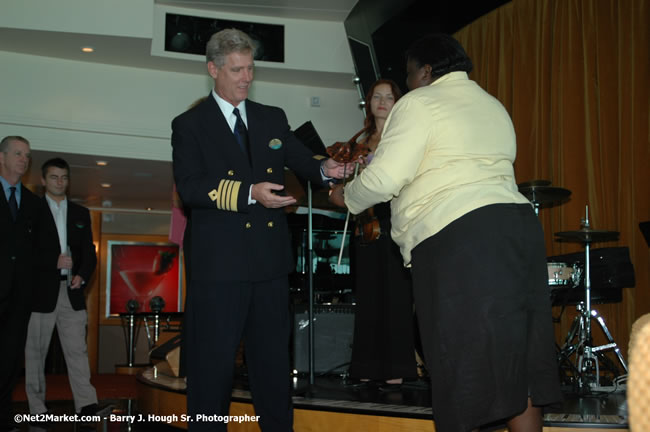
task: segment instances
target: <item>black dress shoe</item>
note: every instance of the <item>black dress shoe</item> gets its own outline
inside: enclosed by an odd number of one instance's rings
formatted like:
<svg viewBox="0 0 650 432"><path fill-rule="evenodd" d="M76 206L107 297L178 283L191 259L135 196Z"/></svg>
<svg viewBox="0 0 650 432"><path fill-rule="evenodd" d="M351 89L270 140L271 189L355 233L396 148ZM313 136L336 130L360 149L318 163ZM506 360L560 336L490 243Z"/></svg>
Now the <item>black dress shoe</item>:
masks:
<svg viewBox="0 0 650 432"><path fill-rule="evenodd" d="M359 389L377 388L377 382L372 380L368 380L350 379L344 384L346 388Z"/></svg>
<svg viewBox="0 0 650 432"><path fill-rule="evenodd" d="M402 388L402 384L396 384L398 383L393 384L385 383L379 386L379 391L382 392L389 392L400 391Z"/></svg>
<svg viewBox="0 0 650 432"><path fill-rule="evenodd" d="M97 403L92 403L94 404L87 405L81 408L80 412L79 413L80 416L91 416L96 415L99 410L99 407Z"/></svg>
<svg viewBox="0 0 650 432"><path fill-rule="evenodd" d="M45 413L35 414L36 418L35 419L28 422L30 426L38 427L39 428L46 429L52 426L53 424L54 423L46 419L47 414L53 414L47 410ZM42 420L39 419L39 416L42 417Z"/></svg>
<svg viewBox="0 0 650 432"><path fill-rule="evenodd" d="M13 420L5 424L1 424L0 427L0 432L20 432L20 429L16 423Z"/></svg>

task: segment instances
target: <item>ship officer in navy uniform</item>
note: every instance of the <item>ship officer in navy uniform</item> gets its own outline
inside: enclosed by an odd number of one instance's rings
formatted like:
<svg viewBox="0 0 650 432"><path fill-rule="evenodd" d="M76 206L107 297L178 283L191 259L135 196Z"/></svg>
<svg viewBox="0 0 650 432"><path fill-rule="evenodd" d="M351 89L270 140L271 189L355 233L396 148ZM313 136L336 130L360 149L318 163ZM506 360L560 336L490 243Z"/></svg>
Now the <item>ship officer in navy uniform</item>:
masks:
<svg viewBox="0 0 650 432"><path fill-rule="evenodd" d="M285 166L312 182L323 182L333 178L341 178L353 168L312 154L290 131L285 113L280 108L259 104L247 99L253 76L254 44L244 32L228 28L213 35L207 45L207 68L216 85L206 100L174 119L172 123L173 164L175 181L182 200L192 211L191 247L192 261L191 286L185 313L187 362L187 393L188 415L228 415L236 351L243 338L254 408L263 431L291 431L293 422L290 388L289 341L290 326L288 277L292 264L288 226L283 208L296 202L295 198L283 195ZM189 422L190 430L226 430L226 423Z"/></svg>

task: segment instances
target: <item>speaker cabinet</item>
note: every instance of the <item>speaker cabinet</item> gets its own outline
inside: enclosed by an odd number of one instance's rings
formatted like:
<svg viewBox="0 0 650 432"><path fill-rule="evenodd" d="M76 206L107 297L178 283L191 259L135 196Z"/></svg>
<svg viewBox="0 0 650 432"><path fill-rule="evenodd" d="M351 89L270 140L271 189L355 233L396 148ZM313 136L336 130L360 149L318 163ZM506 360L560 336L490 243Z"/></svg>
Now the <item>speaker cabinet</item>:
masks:
<svg viewBox="0 0 650 432"><path fill-rule="evenodd" d="M354 323L354 305L348 304L341 305L314 305L314 371L319 374L326 373L341 373L347 371L351 357ZM293 351L294 369L301 373L309 373L309 330L308 305L296 306L294 318L293 341Z"/></svg>

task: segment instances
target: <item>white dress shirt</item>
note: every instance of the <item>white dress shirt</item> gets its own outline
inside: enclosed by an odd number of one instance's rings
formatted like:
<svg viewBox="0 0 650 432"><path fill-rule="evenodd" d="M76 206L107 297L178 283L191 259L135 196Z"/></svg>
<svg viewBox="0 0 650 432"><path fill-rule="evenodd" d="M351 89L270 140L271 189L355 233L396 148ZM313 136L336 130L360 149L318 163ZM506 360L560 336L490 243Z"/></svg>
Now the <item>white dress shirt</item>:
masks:
<svg viewBox="0 0 650 432"><path fill-rule="evenodd" d="M61 251L62 254L69 254L67 243L67 200L65 197L59 204L47 194L45 194L46 200L54 219L59 239ZM61 275L68 275L68 269L61 269Z"/></svg>

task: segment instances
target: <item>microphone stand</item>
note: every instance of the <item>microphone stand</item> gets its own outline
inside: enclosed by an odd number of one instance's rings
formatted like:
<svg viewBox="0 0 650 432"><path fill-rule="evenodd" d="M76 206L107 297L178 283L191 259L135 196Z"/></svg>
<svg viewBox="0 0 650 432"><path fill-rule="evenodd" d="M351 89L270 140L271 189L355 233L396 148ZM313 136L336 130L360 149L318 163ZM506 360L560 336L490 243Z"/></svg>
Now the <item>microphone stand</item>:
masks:
<svg viewBox="0 0 650 432"><path fill-rule="evenodd" d="M313 269L313 216L312 190L311 181L307 181L307 188L308 210L308 227L307 231L308 239L307 251L308 271L308 302L309 300L308 313L309 326L308 335L308 348L309 378L307 390L305 392L305 397L313 397L315 384L315 361L314 302ZM365 118L365 103L361 87L360 79L356 76L353 81L357 88L360 98L359 106L363 111ZM348 210L346 219L339 259L339 266L345 240L345 236L350 213ZM358 168L358 163L355 168L355 178Z"/></svg>
<svg viewBox="0 0 650 432"><path fill-rule="evenodd" d="M309 180L307 184L308 206L308 298L309 302L308 311L309 328L308 335L308 344L309 376L309 383L310 389L314 384L315 357L314 316L314 307L313 266L313 242L312 205L312 190L311 183Z"/></svg>
<svg viewBox="0 0 650 432"><path fill-rule="evenodd" d="M308 209L307 218L307 251L306 255L308 282L308 363L308 384L303 388L297 388L293 393L294 396L301 395L306 398L310 398L314 396L315 379L315 335L314 326L315 322L314 315L314 295L313 260L313 214L312 191L311 181L308 181L306 189L307 195L307 205Z"/></svg>

